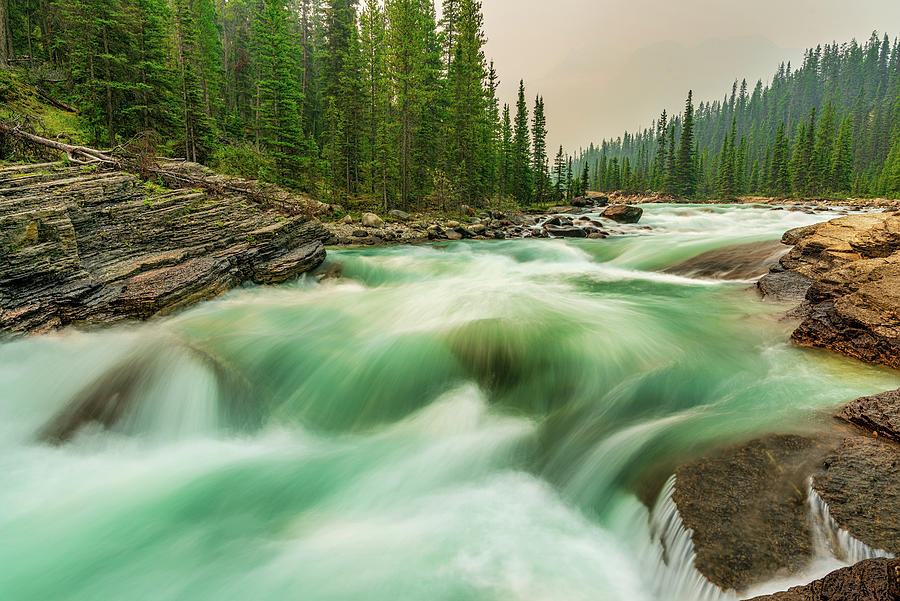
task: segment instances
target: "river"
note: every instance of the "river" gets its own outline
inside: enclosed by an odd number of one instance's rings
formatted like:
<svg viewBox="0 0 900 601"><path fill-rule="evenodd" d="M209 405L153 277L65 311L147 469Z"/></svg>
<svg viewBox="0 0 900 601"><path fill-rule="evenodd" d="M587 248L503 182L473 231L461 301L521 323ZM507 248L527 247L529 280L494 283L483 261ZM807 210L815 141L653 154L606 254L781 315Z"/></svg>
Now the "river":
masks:
<svg viewBox="0 0 900 601"><path fill-rule="evenodd" d="M11 601L526 600L688 600L708 594L687 565L664 565L647 512L677 464L712 446L763 432L820 428L830 408L859 396L900 386L896 374L820 351L795 348L788 343L790 324L777 319L782 307L759 300L746 281L695 279L662 272L665 268L706 251L738 243L778 239L785 230L832 217L755 207L648 205L642 222L607 240L516 240L332 251L328 260L342 266L343 278L240 289L171 317L137 325L28 338L0 344L0 598ZM109 428L79 422L79 410L101 406Z"/></svg>

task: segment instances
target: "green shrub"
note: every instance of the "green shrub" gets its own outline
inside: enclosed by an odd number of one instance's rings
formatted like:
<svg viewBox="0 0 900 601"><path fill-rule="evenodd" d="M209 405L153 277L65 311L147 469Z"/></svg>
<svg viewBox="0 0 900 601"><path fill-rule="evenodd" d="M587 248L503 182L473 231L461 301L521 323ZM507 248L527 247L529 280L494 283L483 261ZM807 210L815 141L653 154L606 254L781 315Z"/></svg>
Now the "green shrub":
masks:
<svg viewBox="0 0 900 601"><path fill-rule="evenodd" d="M250 145L240 145L222 146L215 151L210 159L210 167L220 173L242 177L249 179L259 179L261 175L272 168L271 159L261 154Z"/></svg>

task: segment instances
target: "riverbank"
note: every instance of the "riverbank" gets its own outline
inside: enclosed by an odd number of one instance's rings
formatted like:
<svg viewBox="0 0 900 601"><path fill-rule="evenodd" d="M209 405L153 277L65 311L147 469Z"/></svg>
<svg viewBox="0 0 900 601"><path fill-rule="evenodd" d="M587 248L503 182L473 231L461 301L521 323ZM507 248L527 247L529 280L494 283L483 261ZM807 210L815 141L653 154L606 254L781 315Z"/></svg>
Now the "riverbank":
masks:
<svg viewBox="0 0 900 601"><path fill-rule="evenodd" d="M265 284L284 282L317 267L325 258L324 244L329 232L312 216L321 207L285 197L253 192L242 194L224 189L218 194L192 189L169 189L146 183L133 174L51 163L0 169L0 333L8 335L45 332L70 325L103 325L164 315L219 295L246 282ZM178 166L216 182L218 176L199 166L186 164Z"/></svg>
<svg viewBox="0 0 900 601"><path fill-rule="evenodd" d="M829 599L855 600L894 599L900 590L900 559L874 560L899 556L900 549L900 391L858 398L826 418L813 432L783 429L781 434L730 445L677 468L672 499L690 535L696 553L695 566L701 574L722 589L744 591L757 582L808 573L824 575L822 557L831 557L854 568L836 570L821 581L764 599L817 601ZM900 367L900 278L900 218L893 212L846 216L786 232L781 242L789 249L757 285L764 298L792 308L785 317L799 324L791 337L795 344L822 348L895 369Z"/></svg>

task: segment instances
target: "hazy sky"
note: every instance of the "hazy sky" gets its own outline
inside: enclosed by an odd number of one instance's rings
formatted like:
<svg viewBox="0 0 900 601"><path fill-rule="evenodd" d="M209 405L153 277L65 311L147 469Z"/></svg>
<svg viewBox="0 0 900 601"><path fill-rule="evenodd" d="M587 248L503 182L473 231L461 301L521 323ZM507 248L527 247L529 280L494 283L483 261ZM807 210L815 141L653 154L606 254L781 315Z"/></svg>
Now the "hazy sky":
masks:
<svg viewBox="0 0 900 601"><path fill-rule="evenodd" d="M721 98L735 78L747 78L751 89L757 78L766 82L782 59L798 62L804 48L832 41L866 40L873 30L887 31L892 39L900 33L900 0L483 0L488 58L494 60L501 79L501 100L513 104L519 77L525 79L530 106L537 91L544 95L548 116L550 148L563 144L569 150L648 125L662 109L680 110L688 89L693 88L696 101Z"/></svg>

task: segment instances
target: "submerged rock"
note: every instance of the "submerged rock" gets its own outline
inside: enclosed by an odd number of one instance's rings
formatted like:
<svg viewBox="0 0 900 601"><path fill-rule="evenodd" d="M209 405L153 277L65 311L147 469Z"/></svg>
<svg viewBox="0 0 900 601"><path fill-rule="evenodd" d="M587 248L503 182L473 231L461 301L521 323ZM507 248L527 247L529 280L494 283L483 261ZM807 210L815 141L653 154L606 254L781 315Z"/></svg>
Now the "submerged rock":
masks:
<svg viewBox="0 0 900 601"><path fill-rule="evenodd" d="M293 212L279 199L285 210L277 212L260 201L239 195L214 196L195 190L161 190L144 184L135 176L119 172L102 172L57 166L34 174L20 167L0 171L0 332L19 334L45 331L73 324L101 324L165 314L217 295L248 281L262 284L283 282L318 266L325 258L324 242L330 235L318 221Z"/></svg>
<svg viewBox="0 0 900 601"><path fill-rule="evenodd" d="M93 425L105 429L113 428L138 409L148 390L153 390L153 381L164 381L169 378L172 365L191 362L208 371L216 383L216 388L220 396L220 404L217 409L225 425L241 429L260 426L262 418L261 410L265 405L260 398L261 391L253 387L248 379L237 369L222 359L203 349L174 339L144 345L110 367L72 397L36 434L37 441L57 445L66 443L85 427Z"/></svg>
<svg viewBox="0 0 900 601"><path fill-rule="evenodd" d="M731 279L743 280L755 278L765 274L788 250L779 242L765 241L724 247L703 253L666 269L666 273L704 278Z"/></svg>
<svg viewBox="0 0 900 601"><path fill-rule="evenodd" d="M621 223L626 223L630 224L639 222L643 213L643 208L626 205L613 205L604 210L601 216L615 221Z"/></svg>
<svg viewBox="0 0 900 601"><path fill-rule="evenodd" d="M900 559L872 559L832 572L824 578L805 586L794 587L787 591L753 598L749 601L895 601L900 598Z"/></svg>

